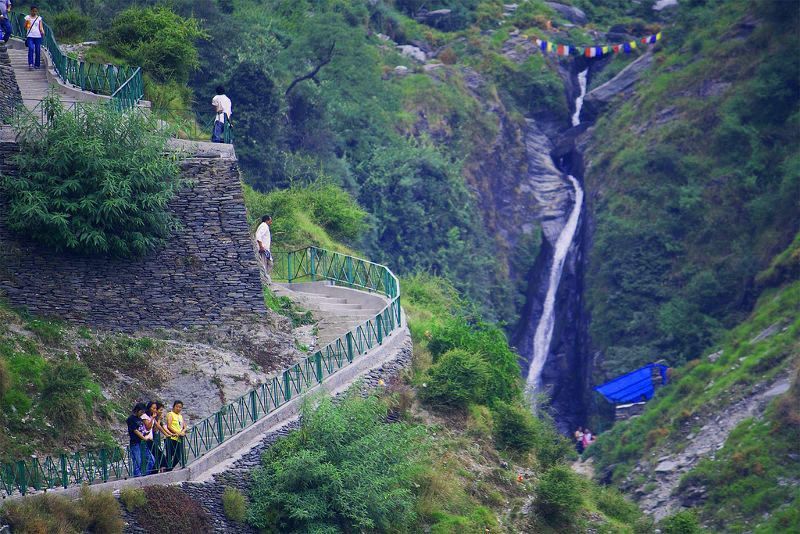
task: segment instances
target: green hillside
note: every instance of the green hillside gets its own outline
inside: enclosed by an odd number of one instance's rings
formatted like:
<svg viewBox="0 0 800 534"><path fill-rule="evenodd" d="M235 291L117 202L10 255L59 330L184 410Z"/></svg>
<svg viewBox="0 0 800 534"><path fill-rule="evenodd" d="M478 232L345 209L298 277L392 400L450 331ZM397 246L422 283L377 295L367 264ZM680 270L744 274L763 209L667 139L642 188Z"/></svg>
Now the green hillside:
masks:
<svg viewBox="0 0 800 534"><path fill-rule="evenodd" d="M675 365L696 357L749 315L764 286L756 277L793 239L800 225L800 63L795 53L800 15L780 2L714 1L682 3L650 70L646 71L632 98L621 100L599 119L585 155L592 163L586 174L587 188L598 198L590 208L597 222L587 275L587 300L592 317L591 340L604 354L603 370L615 375L660 357Z"/></svg>

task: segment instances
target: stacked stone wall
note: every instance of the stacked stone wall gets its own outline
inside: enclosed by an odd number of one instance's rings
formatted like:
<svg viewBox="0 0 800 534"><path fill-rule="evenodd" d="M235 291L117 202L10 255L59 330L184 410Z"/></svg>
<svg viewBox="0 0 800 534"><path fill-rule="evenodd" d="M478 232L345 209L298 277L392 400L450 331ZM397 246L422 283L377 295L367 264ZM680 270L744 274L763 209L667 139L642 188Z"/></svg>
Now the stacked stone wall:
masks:
<svg viewBox="0 0 800 534"><path fill-rule="evenodd" d="M0 197L0 289L13 305L24 307L34 313L79 323L125 330L186 327L233 323L248 323L265 312L260 277L246 220L242 189L236 159L222 153L209 157L188 157L181 162L182 176L188 183L172 201L169 209L182 225L163 248L143 257L131 260L100 257L83 257L55 252L10 232L5 223L6 202ZM10 173L15 171L8 158L18 149L11 132L6 130L0 137L0 172Z"/></svg>

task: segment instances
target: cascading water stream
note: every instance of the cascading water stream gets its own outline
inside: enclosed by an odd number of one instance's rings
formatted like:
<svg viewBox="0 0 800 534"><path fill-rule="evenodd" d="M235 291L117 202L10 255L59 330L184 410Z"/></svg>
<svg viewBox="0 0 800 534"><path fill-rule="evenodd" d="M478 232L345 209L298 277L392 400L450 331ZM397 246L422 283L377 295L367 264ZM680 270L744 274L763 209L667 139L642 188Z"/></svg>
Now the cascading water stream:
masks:
<svg viewBox="0 0 800 534"><path fill-rule="evenodd" d="M529 393L534 394L540 387L541 374L549 352L555 323L555 301L567 255L576 233L581 212L584 193L580 184L571 174L566 177L574 188L575 194L574 202L566 223L561 231L555 244L552 263L549 274L547 290L540 318L535 333L533 343L533 352L527 378L527 386ZM580 114L587 86L587 69L578 74L580 93L575 102L575 112L572 117L572 125L577 127L580 123Z"/></svg>

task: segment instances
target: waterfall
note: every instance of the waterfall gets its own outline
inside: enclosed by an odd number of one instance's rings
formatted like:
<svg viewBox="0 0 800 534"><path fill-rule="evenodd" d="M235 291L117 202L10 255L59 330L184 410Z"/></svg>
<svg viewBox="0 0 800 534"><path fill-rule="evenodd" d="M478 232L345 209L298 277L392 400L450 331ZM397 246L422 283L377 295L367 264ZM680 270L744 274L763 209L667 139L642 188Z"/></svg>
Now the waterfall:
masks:
<svg viewBox="0 0 800 534"><path fill-rule="evenodd" d="M575 194L573 205L566 223L559 235L555 244L552 262L549 275L547 290L540 318L535 333L533 343L533 352L527 378L527 387L529 392L533 393L539 388L541 374L549 352L555 323L555 301L567 255L576 233L581 212L584 193L580 184L574 176L568 174L567 179L572 184ZM572 117L572 123L575 127L580 124L580 114L586 92L588 68L578 74L580 93L575 102L575 112Z"/></svg>
<svg viewBox="0 0 800 534"><path fill-rule="evenodd" d="M572 116L572 127L580 125L580 116L587 87L587 82L588 68L579 73L577 77L579 85L580 93L575 102L575 111Z"/></svg>

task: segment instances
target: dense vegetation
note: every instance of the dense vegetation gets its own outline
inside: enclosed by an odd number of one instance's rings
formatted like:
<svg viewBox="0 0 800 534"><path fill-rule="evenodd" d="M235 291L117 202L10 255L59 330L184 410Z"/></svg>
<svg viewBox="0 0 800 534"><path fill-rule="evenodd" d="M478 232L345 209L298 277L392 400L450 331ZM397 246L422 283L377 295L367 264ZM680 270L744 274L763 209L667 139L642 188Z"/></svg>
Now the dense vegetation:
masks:
<svg viewBox="0 0 800 534"><path fill-rule="evenodd" d="M9 523L15 534L40 534L44 533L77 534L88 532L107 534L121 534L125 525L122 516L119 504L110 492L95 492L87 488L82 488L79 499L73 500L67 497L49 494L36 495L17 501L6 501L0 508L0 517Z"/></svg>
<svg viewBox="0 0 800 534"><path fill-rule="evenodd" d="M106 105L88 104L69 110L52 94L40 104L49 124L43 129L38 123L40 117L23 115L18 128L21 133L18 139L20 151L11 158L19 173L0 177L0 192L8 203L6 223L10 229L42 243L56 252L69 252L88 255L140 256L163 244L177 224L166 207L179 185L177 157L164 154L169 133L141 113L121 113Z"/></svg>
<svg viewBox="0 0 800 534"><path fill-rule="evenodd" d="M681 8L652 70L642 82L636 98L623 103L615 112L599 120L595 139L603 140L589 149L593 167L587 175L589 189L603 192L595 206L597 226L588 275L588 296L592 317L592 339L605 352L605 371L616 374L661 357L675 365L692 359L747 316L763 287L755 277L793 238L800 224L800 136L800 61L794 51L800 24L799 12L777 2L708 2L690 2ZM752 26L741 21L752 16Z"/></svg>

